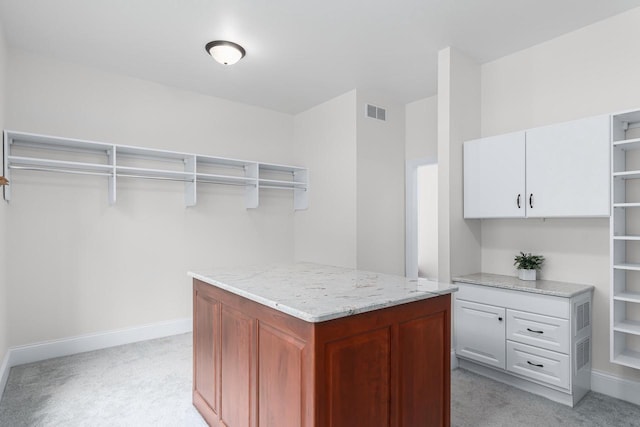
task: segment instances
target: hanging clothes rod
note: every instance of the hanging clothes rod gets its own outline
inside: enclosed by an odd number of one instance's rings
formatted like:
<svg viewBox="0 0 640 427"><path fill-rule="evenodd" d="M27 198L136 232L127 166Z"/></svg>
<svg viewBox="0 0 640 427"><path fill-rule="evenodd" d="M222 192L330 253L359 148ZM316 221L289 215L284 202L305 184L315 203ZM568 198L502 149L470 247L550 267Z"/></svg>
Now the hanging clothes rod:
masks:
<svg viewBox="0 0 640 427"><path fill-rule="evenodd" d="M194 182L194 179L183 179L167 177L158 177L141 175L127 174L122 174L118 173L116 177L135 178L150 179L170 181L187 182ZM243 186L255 186L255 184L236 183L219 181L205 181L195 180L196 182L201 183L206 183L222 185Z"/></svg>
<svg viewBox="0 0 640 427"><path fill-rule="evenodd" d="M50 172L64 173L80 175L103 176L109 177L113 175L105 172L100 172L82 171L66 169L40 167L24 166L10 165L9 169ZM136 178L167 181L186 182L194 182L194 179L185 179L166 177L129 174L123 174L119 173L115 176L125 178ZM212 184L236 186L251 186L255 187L255 184L249 183L237 183L211 180L202 181L197 180L198 183ZM282 188L280 187L272 187L275 188Z"/></svg>
<svg viewBox="0 0 640 427"><path fill-rule="evenodd" d="M274 189L291 190L302 190L307 191L307 188L294 187L282 186L264 185L260 185L260 188Z"/></svg>
<svg viewBox="0 0 640 427"><path fill-rule="evenodd" d="M155 180L171 181L184 182L194 182L194 180L192 179L185 179L168 177L154 176L139 175L131 174L123 174L119 173L115 176L119 177L128 178L135 178Z"/></svg>
<svg viewBox="0 0 640 427"><path fill-rule="evenodd" d="M32 171L36 171L53 172L75 174L82 175L105 176L112 176L112 174L103 172L80 171L76 170L63 169L53 168L39 167L23 166L9 165L10 170L11 169L28 170Z"/></svg>
<svg viewBox="0 0 640 427"><path fill-rule="evenodd" d="M257 185L253 183L239 183L220 181L207 180L205 181L197 180L197 183L202 184L214 184L223 185L238 186L242 186L246 187L247 186L254 187Z"/></svg>

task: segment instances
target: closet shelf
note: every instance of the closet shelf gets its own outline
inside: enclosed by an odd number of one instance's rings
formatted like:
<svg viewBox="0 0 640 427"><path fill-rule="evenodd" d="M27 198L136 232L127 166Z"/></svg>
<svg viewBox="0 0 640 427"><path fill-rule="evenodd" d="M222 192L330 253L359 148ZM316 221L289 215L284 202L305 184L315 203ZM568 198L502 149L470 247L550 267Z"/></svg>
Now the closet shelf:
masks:
<svg viewBox="0 0 640 427"><path fill-rule="evenodd" d="M613 206L615 208L635 208L640 207L640 203L636 202L631 202L633 203L614 203Z"/></svg>
<svg viewBox="0 0 640 427"><path fill-rule="evenodd" d="M621 140L615 141L613 143L613 147L615 148L619 148L625 150L631 150L640 149L640 138L634 138L632 139Z"/></svg>
<svg viewBox="0 0 640 427"><path fill-rule="evenodd" d="M617 301L621 301L635 303L640 303L640 293L636 292L623 292L615 294L614 295L613 299Z"/></svg>
<svg viewBox="0 0 640 427"><path fill-rule="evenodd" d="M618 364L638 369L638 360L640 360L640 352L631 350L630 349L626 349L615 356L611 361Z"/></svg>
<svg viewBox="0 0 640 427"><path fill-rule="evenodd" d="M635 335L640 335L640 321L628 320L624 320L614 324L614 331L619 332Z"/></svg>
<svg viewBox="0 0 640 427"><path fill-rule="evenodd" d="M11 171L16 169L103 176L108 177L109 203L113 204L116 200L116 182L118 178L137 178L185 182L185 205L190 206L196 205L197 183L235 185L244 187L245 208L258 208L259 188L274 188L293 189L294 210L306 209L308 205L308 169L301 167L257 162L245 160L124 145L120 145L11 131L5 130L4 135L4 174L13 184L14 180L10 177ZM11 199L11 186L4 186L4 197L7 202ZM288 174L289 180L271 179L279 174ZM261 172L267 173L267 177L260 177ZM85 161L88 157L92 161Z"/></svg>
<svg viewBox="0 0 640 427"><path fill-rule="evenodd" d="M263 163L259 164L260 170L278 172L290 172L294 173L300 171L306 171L306 168L291 166L286 166L277 164Z"/></svg>

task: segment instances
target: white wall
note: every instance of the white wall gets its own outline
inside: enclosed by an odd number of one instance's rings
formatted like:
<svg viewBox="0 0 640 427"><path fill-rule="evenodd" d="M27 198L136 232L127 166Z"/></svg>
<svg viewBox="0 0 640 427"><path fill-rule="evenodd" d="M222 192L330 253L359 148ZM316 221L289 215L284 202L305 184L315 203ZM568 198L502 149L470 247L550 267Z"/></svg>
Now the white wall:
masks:
<svg viewBox="0 0 640 427"><path fill-rule="evenodd" d="M102 178L15 171L12 182L12 199L7 210L7 255L9 346L191 316L191 290L186 271L224 265L293 260L293 205L291 192L273 190L261 193L260 208L245 211L242 188L212 185L199 187L198 206L185 209L182 183L119 180L117 205L108 207L106 179ZM292 116L57 61L19 51L9 51L6 125L8 129L127 144L287 164L292 161Z"/></svg>
<svg viewBox="0 0 640 427"><path fill-rule="evenodd" d="M297 163L306 165L310 171L310 186L311 196L308 210L297 212L294 219L295 227L295 256L297 261L307 261L356 268L357 247L356 228L356 127L356 91L354 90L315 107L294 117L294 158Z"/></svg>
<svg viewBox="0 0 640 427"><path fill-rule="evenodd" d="M408 275L416 274L421 277L438 278L438 230L437 207L438 203L437 158L438 145L437 122L437 96L432 96L405 105L405 147L406 171L405 175L406 183L405 204L406 231L405 241L406 247L406 269ZM424 166L427 162L431 166Z"/></svg>
<svg viewBox="0 0 640 427"><path fill-rule="evenodd" d="M438 239L438 275L441 280L449 282L452 276L474 273L480 270L480 248L481 238L479 221L464 221L463 216L463 192L462 179L463 175L462 152L463 142L480 135L480 66L467 56L452 48L447 48L439 52L438 63L438 207L439 234Z"/></svg>
<svg viewBox="0 0 640 427"><path fill-rule="evenodd" d="M405 148L405 156L406 160L412 160L430 157L437 158L438 151L437 120L437 95L410 103L405 105L405 115L406 119L405 136L406 143Z"/></svg>
<svg viewBox="0 0 640 427"><path fill-rule="evenodd" d="M487 136L604 113L640 107L640 85L636 84L640 71L640 58L629 43L640 39L640 8L628 12L482 66L482 135ZM514 254L521 250L541 253L548 259L541 273L544 278L595 285L593 345L593 368L634 379L640 379L640 371L624 368L609 363L609 264L608 219L564 219L560 220L482 220L482 271L515 275L512 264Z"/></svg>
<svg viewBox="0 0 640 427"><path fill-rule="evenodd" d="M438 165L435 164L419 166L417 170L418 206L418 273L419 277L424 277L432 279L438 279Z"/></svg>
<svg viewBox="0 0 640 427"><path fill-rule="evenodd" d="M7 283L6 244L6 205L3 200L0 200L0 365L1 365L8 346L7 341L8 328L7 307ZM6 98L5 93L6 88L5 84L7 57L3 30L0 26L0 130L4 129L5 105ZM2 390L0 390L0 395L2 394Z"/></svg>
<svg viewBox="0 0 640 427"><path fill-rule="evenodd" d="M404 243L405 225L404 221L405 129L405 111L404 106L393 104L378 94L358 89L357 97L357 265L359 269L404 275ZM365 107L367 103L384 107L386 111L386 122L365 117Z"/></svg>
<svg viewBox="0 0 640 427"><path fill-rule="evenodd" d="M312 193L308 210L296 213L295 219L295 256L297 261L306 261L399 274L404 274L404 107L385 103L383 98L374 93L353 90L294 117L294 157L297 162L308 166L310 170L310 186ZM387 122L378 122L364 117L365 102L387 107Z"/></svg>

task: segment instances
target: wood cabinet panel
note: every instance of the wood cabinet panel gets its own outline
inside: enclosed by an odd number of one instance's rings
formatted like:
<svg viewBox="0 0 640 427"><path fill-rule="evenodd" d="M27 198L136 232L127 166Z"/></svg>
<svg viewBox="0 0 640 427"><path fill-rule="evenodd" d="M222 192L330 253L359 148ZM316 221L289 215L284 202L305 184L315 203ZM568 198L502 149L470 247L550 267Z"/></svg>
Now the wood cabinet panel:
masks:
<svg viewBox="0 0 640 427"><path fill-rule="evenodd" d="M325 347L326 391L328 402L328 413L329 427L349 427L357 425L387 427L390 423L390 360L391 356L390 339L390 328L386 328L352 336L347 336L335 341L327 343Z"/></svg>
<svg viewBox="0 0 640 427"><path fill-rule="evenodd" d="M264 323L258 322L258 351L259 355L258 376L259 391L258 395L259 409L259 427L299 427L304 426L302 409L305 395L303 376L303 350L305 346L304 342Z"/></svg>
<svg viewBox="0 0 640 427"><path fill-rule="evenodd" d="M400 324L399 329L400 384L399 388L401 421L400 425L404 427L421 426L449 426L449 400L444 397L449 395L450 385L450 358L448 341L450 334L450 317L448 311L444 310L434 314Z"/></svg>
<svg viewBox="0 0 640 427"><path fill-rule="evenodd" d="M219 382L219 359L215 356L219 353L220 339L219 321L220 311L220 303L206 296L201 292L194 292L194 330L193 334L194 344L194 380L193 389L214 413L219 414L218 386Z"/></svg>
<svg viewBox="0 0 640 427"><path fill-rule="evenodd" d="M252 406L253 402L255 374L253 373L254 363L254 354L252 319L239 311L223 306L221 312L221 407L220 418L226 427L247 427L252 426L252 416L255 412Z"/></svg>
<svg viewBox="0 0 640 427"><path fill-rule="evenodd" d="M414 426L449 425L450 294L320 323L309 323L194 279L194 377L193 403L210 425L218 427L269 427ZM203 398L198 388L205 386L208 391ZM214 379L198 377L212 375Z"/></svg>

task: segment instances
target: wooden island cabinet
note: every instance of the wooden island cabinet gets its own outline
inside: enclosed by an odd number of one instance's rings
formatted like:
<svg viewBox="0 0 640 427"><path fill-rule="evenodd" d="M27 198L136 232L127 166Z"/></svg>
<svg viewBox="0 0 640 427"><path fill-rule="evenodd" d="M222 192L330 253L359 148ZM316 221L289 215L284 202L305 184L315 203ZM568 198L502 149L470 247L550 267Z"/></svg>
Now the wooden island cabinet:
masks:
<svg viewBox="0 0 640 427"><path fill-rule="evenodd" d="M450 399L450 294L455 287L426 281L418 282L396 277L309 264L271 268L262 274L229 275L222 281L193 273L194 345L193 403L209 425L231 427L264 427L445 426L449 425ZM292 269L287 286L277 286L277 279ZM333 273L320 286L317 272L328 270ZM367 297L355 298L364 289ZM382 294L385 303L374 302ZM314 279L305 282L309 273ZM230 277L241 277L235 282Z"/></svg>

